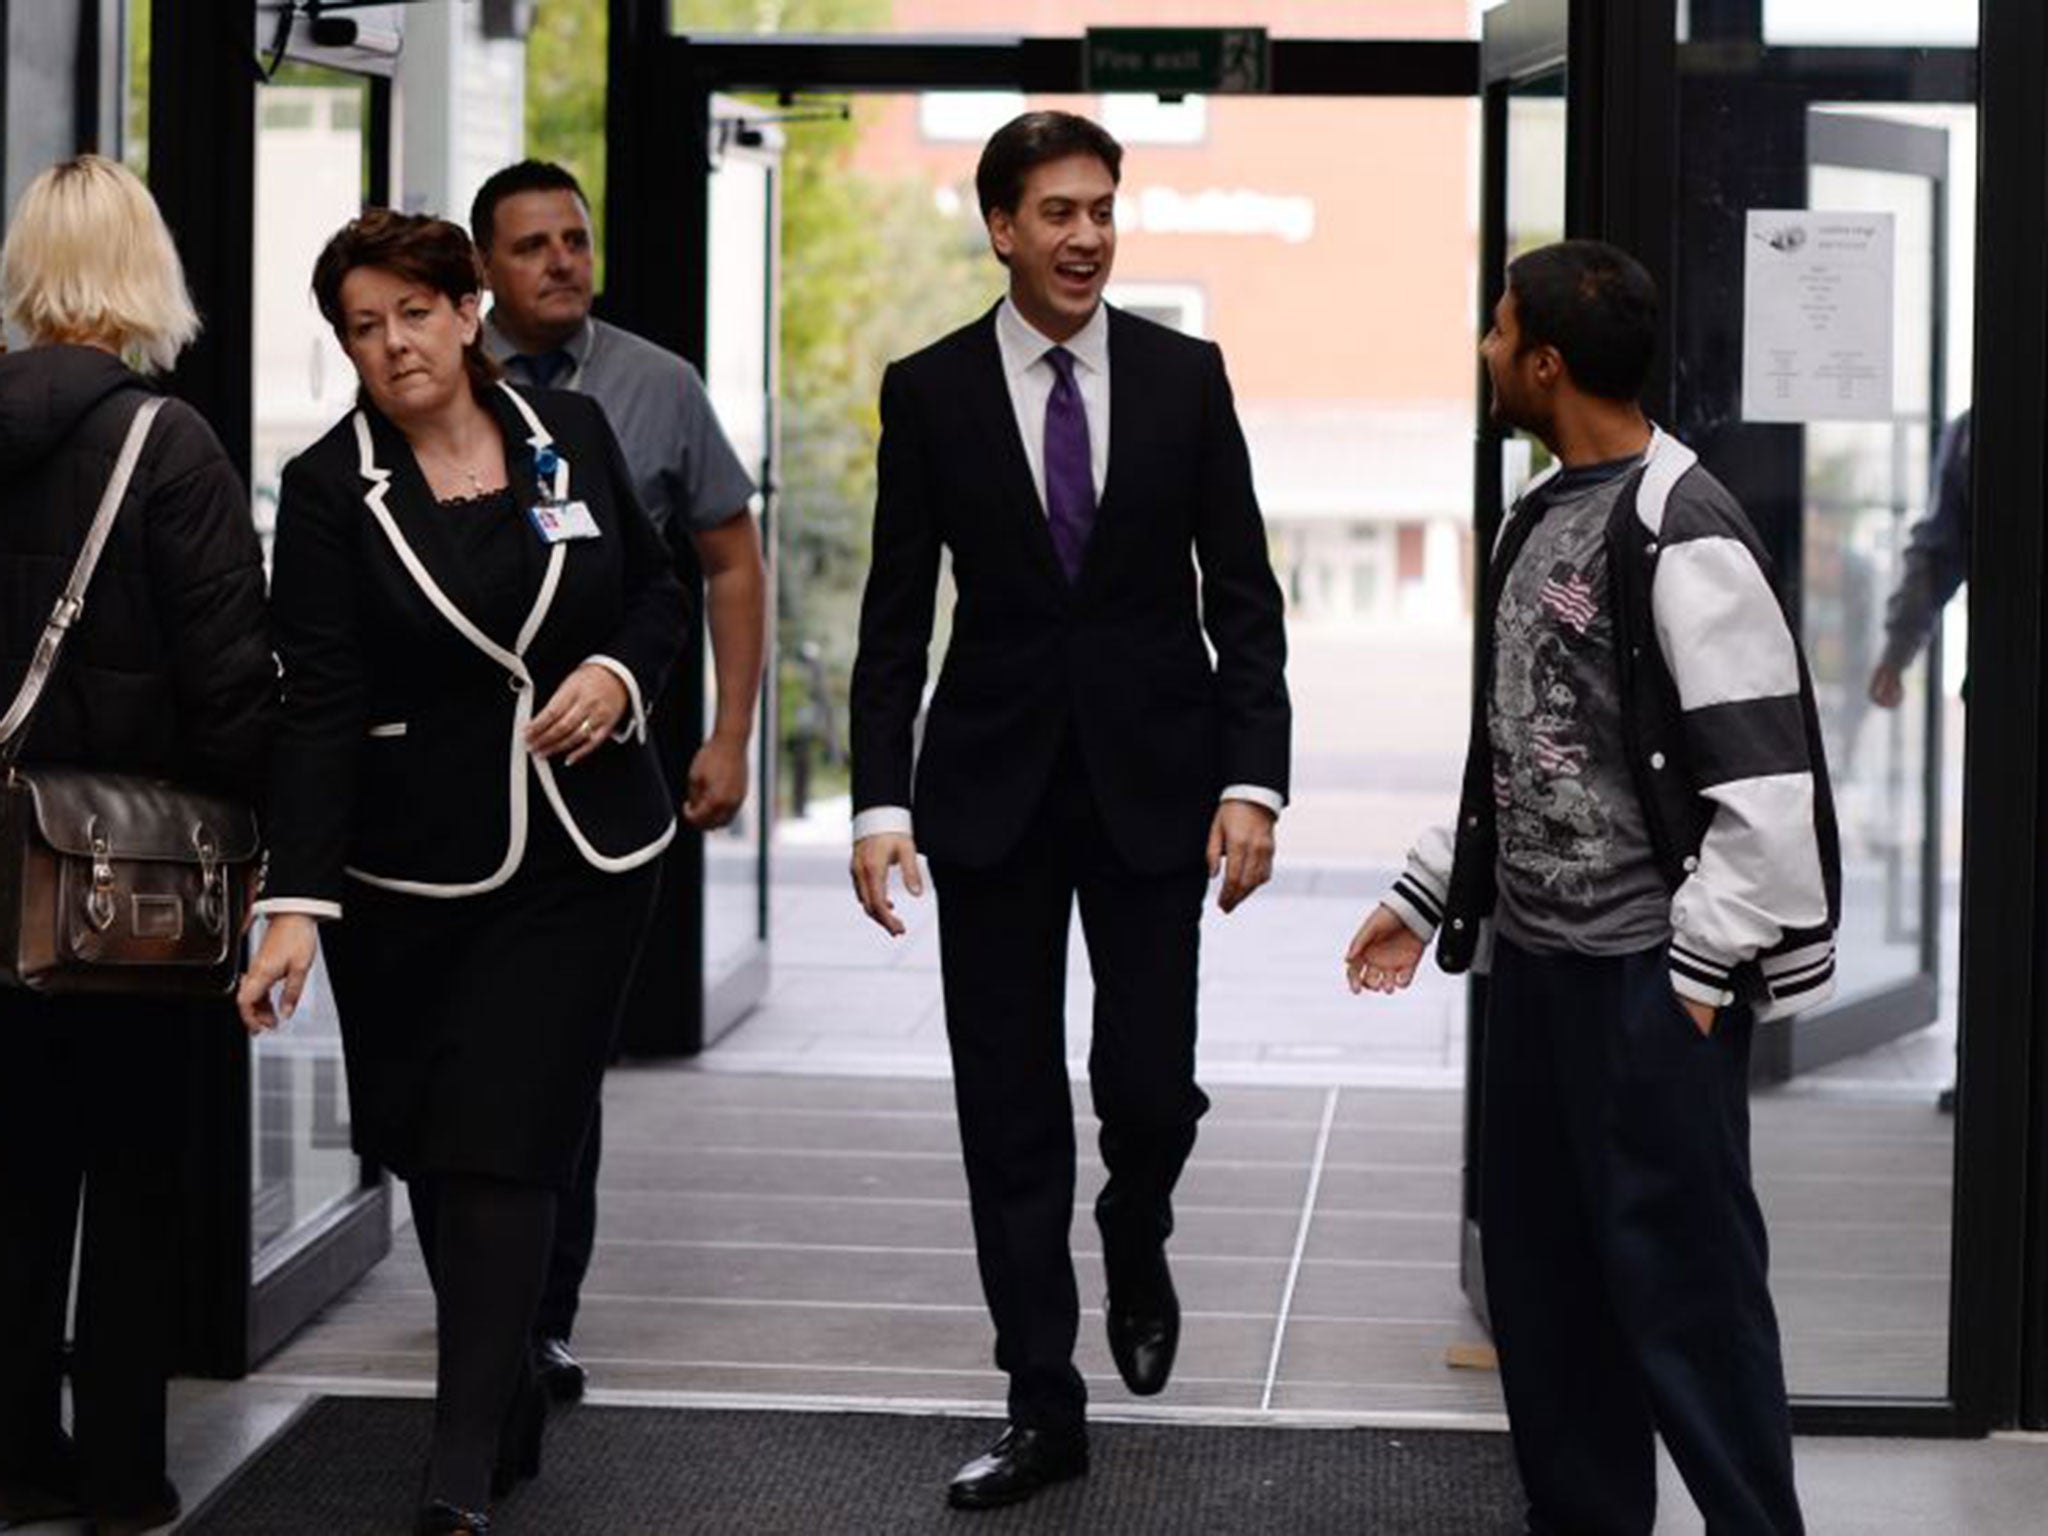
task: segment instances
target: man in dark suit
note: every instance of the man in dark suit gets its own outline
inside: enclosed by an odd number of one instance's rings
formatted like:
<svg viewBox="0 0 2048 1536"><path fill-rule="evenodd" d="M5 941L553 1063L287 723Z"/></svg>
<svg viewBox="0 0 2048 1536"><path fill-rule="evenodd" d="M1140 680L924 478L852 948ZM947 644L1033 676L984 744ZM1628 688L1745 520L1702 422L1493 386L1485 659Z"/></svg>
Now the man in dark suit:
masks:
<svg viewBox="0 0 2048 1536"><path fill-rule="evenodd" d="M1068 930L1077 897L1097 992L1089 1073L1108 1178L1095 1204L1108 1282L1107 1333L1120 1376L1140 1395L1163 1389L1177 1349L1180 1311L1165 1257L1173 1189L1208 1103L1194 1078L1199 923L1207 879L1223 872L1219 906L1227 913L1267 879L1287 784L1290 725L1282 605L1219 350L1104 305L1122 149L1100 126L1066 113L1033 112L1008 123L985 147L976 180L993 250L1009 271L1009 294L991 313L889 369L883 380L876 522L853 681L854 887L867 914L894 935L905 931L890 901L889 870L920 896L919 847L928 855L938 896L944 997L979 1265L1009 1391L1009 1428L948 1487L955 1507L1005 1505L1086 1470L1085 1389L1072 1360L1080 1307L1068 1243L1076 1170L1063 1015ZM941 550L949 551L958 595L952 639L912 768Z"/></svg>

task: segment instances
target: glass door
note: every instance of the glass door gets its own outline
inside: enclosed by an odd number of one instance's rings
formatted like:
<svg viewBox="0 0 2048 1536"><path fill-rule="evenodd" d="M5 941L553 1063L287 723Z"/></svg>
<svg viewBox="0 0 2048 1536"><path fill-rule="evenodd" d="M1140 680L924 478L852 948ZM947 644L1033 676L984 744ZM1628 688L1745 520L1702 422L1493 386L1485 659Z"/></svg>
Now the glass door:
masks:
<svg viewBox="0 0 2048 1536"><path fill-rule="evenodd" d="M1561 238L1567 233L1571 126L1568 89L1570 0L1511 0L1486 13L1482 45L1483 163L1477 334L1487 327L1509 262L1524 251ZM1478 395L1473 560L1475 623L1486 560L1503 514L1538 468L1544 449L1525 434L1504 432L1490 417L1487 377L1474 356ZM1475 976L1468 990L1461 1283L1477 1315L1487 1317L1481 1245L1480 1179L1486 1028L1486 981Z"/></svg>
<svg viewBox="0 0 2048 1536"><path fill-rule="evenodd" d="M1942 915L1942 658L1938 621L1925 664L1904 672L1905 699L1888 708L1872 701L1871 677L1884 645L1885 597L1899 588L1909 532L1927 514L1936 450L1947 416L1946 248L1950 134L1940 127L1816 106L1806 111L1808 209L1891 219L1894 245L1894 386L1888 411L1865 420L1811 422L1804 429L1800 621L1814 679L1842 834L1845 890L1836 1004L1793 1022L1764 1063L1778 1077L1918 1030L1935 1019Z"/></svg>
<svg viewBox="0 0 2048 1536"><path fill-rule="evenodd" d="M1967 281L1951 283L1951 134L1942 119L1969 125L1968 102L1906 101L1936 73L1907 53L1860 78L1791 58L1743 78L1682 52L1679 257L1674 306L1680 378L1676 429L1748 510L1772 557L1811 663L1843 838L1844 894L1837 997L1828 1005L1758 1031L1755 1067L1759 1079L1781 1082L1865 1053L1927 1027L1941 1013L1937 965L1945 912L1942 856L1944 711L1938 624L1928 663L1905 671L1905 700L1891 708L1872 701L1873 672L1884 648L1887 599L1898 589L1907 538L1927 510L1935 450L1968 370L1951 357L1951 312L1967 300ZM1766 338L1744 336L1756 219L1779 212L1841 215L1874 234L1872 279L1886 286L1866 317L1881 378L1863 398L1762 406L1745 387L1746 350Z"/></svg>
<svg viewBox="0 0 2048 1536"><path fill-rule="evenodd" d="M758 110L723 97L714 104L708 214L709 283L704 379L716 414L759 489L755 504L769 561L767 632L769 637L752 759L752 790L735 822L704 837L703 910L703 1044L708 1046L760 1002L769 982L770 842L778 793L775 744L779 739L776 637L776 513L780 441L778 264L781 220L782 133ZM707 727L716 712L717 683L710 647L703 645L701 719Z"/></svg>

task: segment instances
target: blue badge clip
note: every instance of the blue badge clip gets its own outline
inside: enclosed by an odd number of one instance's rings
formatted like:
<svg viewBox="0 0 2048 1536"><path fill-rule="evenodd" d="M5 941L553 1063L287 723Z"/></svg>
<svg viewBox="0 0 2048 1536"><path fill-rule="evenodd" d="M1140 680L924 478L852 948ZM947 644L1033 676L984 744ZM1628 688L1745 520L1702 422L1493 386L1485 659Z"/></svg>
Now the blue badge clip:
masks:
<svg viewBox="0 0 2048 1536"><path fill-rule="evenodd" d="M559 502L560 498L555 488L557 477L562 461L553 446L544 444L535 449L534 461L540 499L545 503L552 504Z"/></svg>

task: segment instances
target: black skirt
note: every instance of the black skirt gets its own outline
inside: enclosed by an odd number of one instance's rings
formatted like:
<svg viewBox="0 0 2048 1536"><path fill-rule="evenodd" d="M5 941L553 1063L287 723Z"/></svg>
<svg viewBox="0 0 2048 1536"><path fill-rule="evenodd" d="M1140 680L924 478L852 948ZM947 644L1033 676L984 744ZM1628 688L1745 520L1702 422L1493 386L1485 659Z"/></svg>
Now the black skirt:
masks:
<svg viewBox="0 0 2048 1536"><path fill-rule="evenodd" d="M528 847L521 868L504 887L474 897L430 899L352 882L342 920L322 924L322 942L340 1014L355 1151L402 1176L461 1171L568 1189L615 1040L620 1013L651 912L660 861L615 875L597 871L578 855L536 785L531 785Z"/></svg>

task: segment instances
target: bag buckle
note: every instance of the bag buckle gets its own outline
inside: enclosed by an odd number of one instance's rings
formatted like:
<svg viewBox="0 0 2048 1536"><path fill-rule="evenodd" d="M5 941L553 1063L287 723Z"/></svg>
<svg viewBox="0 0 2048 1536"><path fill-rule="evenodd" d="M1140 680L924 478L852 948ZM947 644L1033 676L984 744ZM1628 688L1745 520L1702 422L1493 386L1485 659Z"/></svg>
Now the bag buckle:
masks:
<svg viewBox="0 0 2048 1536"><path fill-rule="evenodd" d="M98 816L89 819L86 829L92 853L92 890L86 901L87 917L96 931L105 932L112 924L115 916L114 883L110 844L100 830Z"/></svg>
<svg viewBox="0 0 2048 1536"><path fill-rule="evenodd" d="M223 930L226 920L226 891L217 842L208 828L202 824L195 824L191 830L191 840L200 860L202 879L201 889L196 905L199 918L208 931L218 934Z"/></svg>

